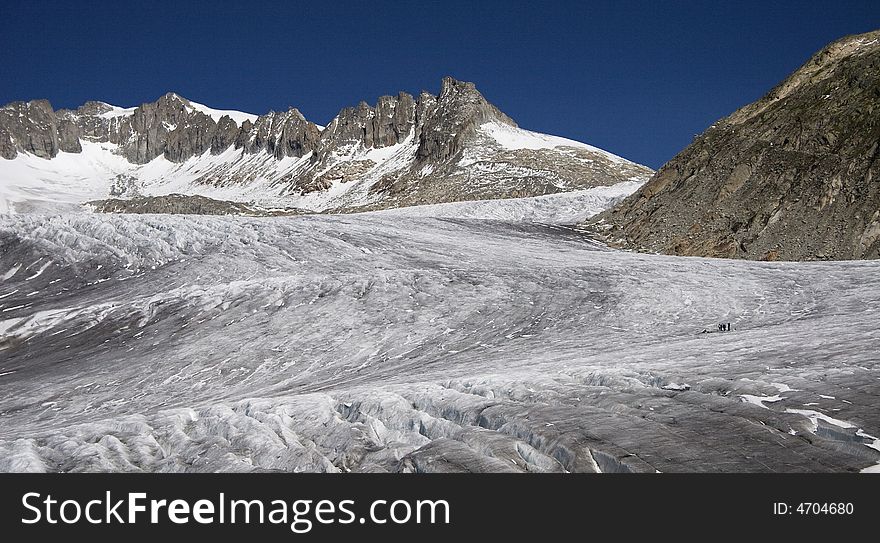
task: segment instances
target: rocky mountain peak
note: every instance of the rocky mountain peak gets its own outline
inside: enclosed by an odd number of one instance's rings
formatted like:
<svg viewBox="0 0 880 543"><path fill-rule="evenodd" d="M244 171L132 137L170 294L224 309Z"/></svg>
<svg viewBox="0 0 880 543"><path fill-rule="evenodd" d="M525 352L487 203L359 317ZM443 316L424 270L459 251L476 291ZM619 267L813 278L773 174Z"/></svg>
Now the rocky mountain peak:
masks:
<svg viewBox="0 0 880 543"><path fill-rule="evenodd" d="M473 137L479 125L492 121L516 127L516 123L486 100L473 83L460 81L448 76L443 78L439 96L420 109L422 129L419 137L418 158L423 161L445 161L458 155L463 148L462 142L467 139Z"/></svg>
<svg viewBox="0 0 880 543"><path fill-rule="evenodd" d="M471 82L463 82L447 76L442 81L439 96L424 92L417 99L405 92L380 97L373 107L363 100L357 106L344 108L323 131L309 121L294 107L283 113L270 112L251 122L224 118L174 92L168 92L155 101L132 108L120 108L98 101L88 101L74 111L64 110L54 111L48 101L19 102L8 105L0 127L0 156L11 159L20 151L46 158L53 158L59 151L80 152L80 139L117 144L119 153L134 164L144 164L161 155L176 163L209 151L217 155L232 146L247 153L266 151L279 159L288 156L300 157L313 151L323 158L339 149L357 147L366 149L387 147L399 144L411 137L418 143L418 156L423 160L448 160L460 152L462 139L473 135L476 126L492 120L516 127L513 121L488 102Z"/></svg>
<svg viewBox="0 0 880 543"><path fill-rule="evenodd" d="M477 89L474 83L470 82L459 81L450 76L445 76L442 81L440 93L437 100L438 108L445 114L451 113L460 119L472 120L477 124L491 121L495 121L512 126L517 126L513 120L489 102L485 98Z"/></svg>
<svg viewBox="0 0 880 543"><path fill-rule="evenodd" d="M343 108L327 127L322 136L319 154L323 158L338 149L354 146L361 146L366 149L386 147L400 143L412 132L415 122L415 102L410 94L401 92L396 97L382 96L377 101L376 106L371 106L362 100L356 107Z"/></svg>
<svg viewBox="0 0 880 543"><path fill-rule="evenodd" d="M111 112L115 108L111 105L100 101L87 101L73 112L77 115L86 115L95 116Z"/></svg>
<svg viewBox="0 0 880 543"><path fill-rule="evenodd" d="M143 104L135 109L131 116L126 118L119 130L120 134L119 142L121 153L132 162L142 164L150 161L159 156L164 155L171 161L178 162L202 153L210 148L216 125L213 119L201 112L194 110L187 101L175 93L167 93L155 102Z"/></svg>
<svg viewBox="0 0 880 543"><path fill-rule="evenodd" d="M289 156L300 157L316 150L321 134L317 126L306 119L297 108L291 108L285 112L270 112L257 118L253 125L246 119L242 124L240 131L234 140L236 148L242 148L247 153L252 154L265 151L279 159Z"/></svg>
<svg viewBox="0 0 880 543"><path fill-rule="evenodd" d="M223 152L231 146L235 145L237 139L240 133L248 133L253 126L248 119L244 121L240 129L236 122L227 115L223 115L219 120L211 142L211 150L212 154L217 155Z"/></svg>
<svg viewBox="0 0 880 543"><path fill-rule="evenodd" d="M444 99L453 94L479 94L474 83L470 82L460 81L451 76L443 76L441 83L441 88L439 96L440 99Z"/></svg>
<svg viewBox="0 0 880 543"><path fill-rule="evenodd" d="M288 114L296 118L301 121L306 121L306 119L302 113L297 109L299 108L291 107L288 110Z"/></svg>

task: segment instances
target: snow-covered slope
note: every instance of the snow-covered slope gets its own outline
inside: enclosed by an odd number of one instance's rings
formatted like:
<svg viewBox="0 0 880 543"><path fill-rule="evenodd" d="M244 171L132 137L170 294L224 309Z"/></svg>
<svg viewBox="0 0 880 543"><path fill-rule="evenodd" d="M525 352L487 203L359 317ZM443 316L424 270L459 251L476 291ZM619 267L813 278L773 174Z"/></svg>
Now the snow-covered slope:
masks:
<svg viewBox="0 0 880 543"><path fill-rule="evenodd" d="M480 126L480 130L491 136L502 148L511 150L526 149L536 150L541 149L554 149L560 147L569 147L588 150L593 153L597 153L614 162L624 162L625 159L604 150L574 140L530 131L497 122L489 122Z"/></svg>
<svg viewBox="0 0 880 543"><path fill-rule="evenodd" d="M304 193L290 193L286 180L314 167L311 153L301 158L289 157L279 160L265 153L248 154L231 147L219 154L205 153L180 162L173 162L161 156L145 164L132 164L119 155L116 144L83 141L81 153L62 153L50 160L23 153L11 160L0 160L0 213L44 211L73 211L83 202L117 196L157 196L171 194L201 195L217 199L256 203L262 206L293 207L317 211L340 208L355 208L381 203L383 196L370 191L371 187L386 175L393 174L411 166L418 149L412 138L395 145L374 150L355 145L336 150L325 159L327 165L314 173L317 178L344 164L368 164L353 182L341 177L331 180L326 188ZM541 150L567 157L566 150L584 149L619 162L623 159L581 143L509 127L501 128L488 126L480 127L500 144L501 151L522 149ZM631 192L645 181L643 176L631 181L622 180L617 188L599 190L596 194L618 195ZM487 145L466 156L464 166L471 166L478 162L473 156L480 155L479 162L484 165L499 151ZM592 207L574 210L572 214L591 215L598 211ZM486 175L491 182L491 171Z"/></svg>
<svg viewBox="0 0 880 543"><path fill-rule="evenodd" d="M301 158L289 157L279 160L265 153L249 154L230 148L217 156L207 152L177 164L159 156L145 165L132 164L115 152L115 144L85 142L81 153L62 153L50 160L23 153L11 160L0 160L0 213L32 212L77 211L80 203L116 196L157 196L171 194L201 195L216 199L256 203L263 206L294 207L318 211L348 204L367 203L370 199L365 184L334 182L328 189L304 194L287 194L282 180L309 166L310 155ZM393 162L397 154L411 154L412 149L389 147L379 150L354 149L347 158L351 160L369 159Z"/></svg>
<svg viewBox="0 0 880 543"><path fill-rule="evenodd" d="M114 181L117 177L134 169L132 164L113 152L116 145L84 142L81 153L60 153L53 159L49 160L29 154L21 153L12 160L0 160L0 214L46 210L77 210L79 203L98 198L105 198L110 194Z"/></svg>
<svg viewBox="0 0 880 543"><path fill-rule="evenodd" d="M188 101L189 104L194 110L202 112L212 118L215 122L219 122L222 117L227 116L239 125L243 124L245 120L254 123L258 119L258 115L251 114L233 110L218 110L192 101Z"/></svg>
<svg viewBox="0 0 880 543"><path fill-rule="evenodd" d="M98 117L105 119L110 119L122 117L128 117L135 113L136 108L134 107L124 108L104 103L109 109L108 110L98 114Z"/></svg>

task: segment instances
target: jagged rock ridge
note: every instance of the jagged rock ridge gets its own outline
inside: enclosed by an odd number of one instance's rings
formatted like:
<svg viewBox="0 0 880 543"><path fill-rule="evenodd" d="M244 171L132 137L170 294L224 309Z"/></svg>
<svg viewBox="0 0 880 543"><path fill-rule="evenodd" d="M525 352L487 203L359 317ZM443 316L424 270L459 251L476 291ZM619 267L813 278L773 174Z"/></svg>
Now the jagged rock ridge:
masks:
<svg viewBox="0 0 880 543"><path fill-rule="evenodd" d="M316 148L321 132L314 124L307 121L295 107L284 113L271 112L239 125L227 115L214 119L188 100L174 93L168 93L155 102L128 109L116 108L106 103L91 101L74 110L53 110L48 101L14 102L0 109L0 157L13 160L19 152L30 153L43 158L53 158L61 151L77 153L82 150L79 140L118 144L118 153L134 164L146 164L160 155L173 162L181 162L210 150L214 154L219 154L231 146L249 153L268 151L279 159L288 156L300 157Z"/></svg>
<svg viewBox="0 0 880 543"><path fill-rule="evenodd" d="M662 168L644 186L617 207L589 220L588 226L614 245L670 254L784 260L877 258L880 254L880 38L880 30L835 41L812 57L808 62L761 99L717 122Z"/></svg>

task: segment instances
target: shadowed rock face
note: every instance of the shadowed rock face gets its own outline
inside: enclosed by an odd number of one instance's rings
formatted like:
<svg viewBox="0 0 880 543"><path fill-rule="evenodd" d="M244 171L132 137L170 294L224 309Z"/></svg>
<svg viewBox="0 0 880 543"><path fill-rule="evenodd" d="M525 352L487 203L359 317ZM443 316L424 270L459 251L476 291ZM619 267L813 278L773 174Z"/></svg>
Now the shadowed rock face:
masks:
<svg viewBox="0 0 880 543"><path fill-rule="evenodd" d="M385 96L380 97L375 107L369 106L366 102L362 102L356 107L344 108L328 126L322 137L321 146L322 157L336 149L349 145L363 144L366 148L383 148L403 142L410 134L416 122L416 103L411 95L401 92L397 97Z"/></svg>
<svg viewBox="0 0 880 543"><path fill-rule="evenodd" d="M288 156L300 157L315 150L321 135L320 131L314 123L308 122L296 108L292 108L284 113L271 112L258 118L251 128L245 121L236 143L236 148L243 148L246 153L257 153L261 151L267 151L278 159Z"/></svg>
<svg viewBox="0 0 880 543"><path fill-rule="evenodd" d="M211 147L212 154L220 154L231 146L235 144L237 138L240 132L238 125L228 116L223 116L217 124L217 128L212 138ZM245 121L245 124L251 124Z"/></svg>
<svg viewBox="0 0 880 543"><path fill-rule="evenodd" d="M163 154L169 161L178 162L202 153L211 147L216 125L213 119L201 112L194 110L187 100L173 93L168 93L153 103L144 104L135 109L131 115L101 116L112 109L105 104L90 102L72 112L64 112L65 116L80 127L83 137L93 141L114 143L119 145L119 152L132 163L144 164Z"/></svg>
<svg viewBox="0 0 880 543"><path fill-rule="evenodd" d="M144 164L161 155L173 162L181 162L210 150L216 155L234 145L248 153L267 151L278 159L290 156L300 157L316 149L321 132L314 124L306 120L295 107L284 113L271 112L258 118L255 123L245 122L241 128L226 115L217 121L192 106L188 100L170 92L155 102L141 105L128 114L113 115L113 107L101 102L90 101L75 110L60 110L55 113L48 101L16 102L0 108L0 157L12 159L20 152L31 153L44 158L52 158L60 151L77 153L81 151L80 139L117 144L119 153L134 164Z"/></svg>
<svg viewBox="0 0 880 543"><path fill-rule="evenodd" d="M81 130L71 119L61 118L58 124L58 130L59 150L64 152L73 153L78 153L82 151L82 147L80 141Z"/></svg>
<svg viewBox="0 0 880 543"><path fill-rule="evenodd" d="M35 100L28 102L14 102L0 108L0 157L11 159L15 157L19 151L30 153L42 158L51 158L57 155L61 143L59 139L58 120L49 102L45 100ZM69 134L65 133L65 143L69 145Z"/></svg>
<svg viewBox="0 0 880 543"><path fill-rule="evenodd" d="M823 49L762 99L717 122L656 173L648 183L619 206L591 220L589 227L598 231L614 245L672 254L739 258L799 260L877 258L880 254L880 149L880 31L844 38Z"/></svg>
<svg viewBox="0 0 880 543"><path fill-rule="evenodd" d="M430 100L423 109L424 125L420 133L417 157L423 161L432 160L444 160L454 156L461 151L464 139L475 136L476 127L486 122L495 121L516 127L515 122L489 103L485 99L476 89L473 83L457 81L447 76L442 82L441 92L437 100Z"/></svg>

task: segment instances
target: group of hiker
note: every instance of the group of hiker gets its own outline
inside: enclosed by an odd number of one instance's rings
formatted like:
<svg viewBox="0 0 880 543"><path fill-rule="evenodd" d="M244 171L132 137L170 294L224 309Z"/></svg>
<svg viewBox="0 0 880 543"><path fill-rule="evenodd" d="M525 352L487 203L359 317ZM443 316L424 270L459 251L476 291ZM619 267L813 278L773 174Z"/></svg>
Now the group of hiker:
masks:
<svg viewBox="0 0 880 543"><path fill-rule="evenodd" d="M726 332L731 331L733 330L732 325L732 323L728 322L726 323L719 323L717 327L717 331L720 332ZM707 329L703 329L701 333L711 333L711 330Z"/></svg>

